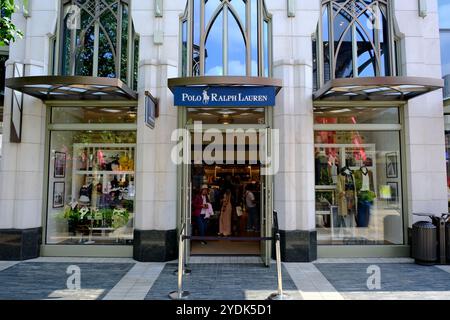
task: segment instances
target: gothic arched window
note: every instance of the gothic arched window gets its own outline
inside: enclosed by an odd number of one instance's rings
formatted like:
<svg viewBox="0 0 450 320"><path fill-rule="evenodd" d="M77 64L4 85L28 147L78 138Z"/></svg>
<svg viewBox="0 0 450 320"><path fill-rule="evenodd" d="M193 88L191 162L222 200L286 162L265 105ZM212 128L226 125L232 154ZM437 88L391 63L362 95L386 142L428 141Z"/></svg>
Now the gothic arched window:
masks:
<svg viewBox="0 0 450 320"><path fill-rule="evenodd" d="M271 17L267 11L263 0L188 0L185 15L181 18L182 66L182 76L258 76L267 77L271 76Z"/></svg>
<svg viewBox="0 0 450 320"><path fill-rule="evenodd" d="M131 17L129 0L63 0L62 10L60 48L60 75L72 75L119 78L131 87L136 88L139 39L135 33Z"/></svg>
<svg viewBox="0 0 450 320"><path fill-rule="evenodd" d="M396 67L395 56L394 30L389 9L388 0L322 0L322 12L318 28L315 52L316 66L315 70L320 75L318 80L322 84L331 79L337 78L360 77L391 76L395 74Z"/></svg>

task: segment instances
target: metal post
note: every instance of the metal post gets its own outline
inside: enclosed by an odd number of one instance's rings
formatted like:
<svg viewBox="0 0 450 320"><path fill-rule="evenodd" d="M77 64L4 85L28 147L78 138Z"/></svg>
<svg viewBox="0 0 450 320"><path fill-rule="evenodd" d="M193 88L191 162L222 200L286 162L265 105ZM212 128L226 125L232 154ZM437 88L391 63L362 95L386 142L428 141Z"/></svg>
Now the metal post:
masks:
<svg viewBox="0 0 450 320"><path fill-rule="evenodd" d="M440 260L440 264L445 265L446 263L446 236L445 238L446 217L444 214L439 220L439 236Z"/></svg>
<svg viewBox="0 0 450 320"><path fill-rule="evenodd" d="M184 264L183 260L184 252L184 235L183 235L185 227L183 227L180 234L179 243L179 250L178 271L178 290L170 293L169 296L172 300L185 300L189 297L190 293L187 291L183 291L183 284Z"/></svg>
<svg viewBox="0 0 450 320"><path fill-rule="evenodd" d="M276 260L277 268L278 288L278 292L273 294L269 296L268 300L290 300L289 296L283 293L282 276L281 252L280 245L280 235L278 232L276 235Z"/></svg>

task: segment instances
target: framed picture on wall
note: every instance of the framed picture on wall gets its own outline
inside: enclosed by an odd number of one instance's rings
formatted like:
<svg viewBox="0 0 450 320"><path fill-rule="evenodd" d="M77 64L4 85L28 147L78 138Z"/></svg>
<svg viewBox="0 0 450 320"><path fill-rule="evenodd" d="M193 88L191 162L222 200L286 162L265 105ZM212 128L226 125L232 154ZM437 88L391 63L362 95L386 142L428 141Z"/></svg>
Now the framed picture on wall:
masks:
<svg viewBox="0 0 450 320"><path fill-rule="evenodd" d="M64 207L65 197L65 183L63 182L54 182L53 189L53 208L60 208Z"/></svg>
<svg viewBox="0 0 450 320"><path fill-rule="evenodd" d="M393 179L398 178L399 175L398 170L398 160L397 153L387 153L386 156L386 174L387 178Z"/></svg>
<svg viewBox="0 0 450 320"><path fill-rule="evenodd" d="M387 184L389 187L391 191L391 197L390 201L395 203L398 202L399 198L398 182L388 182Z"/></svg>
<svg viewBox="0 0 450 320"><path fill-rule="evenodd" d="M55 152L54 172L54 178L65 178L66 164L66 153L60 152Z"/></svg>

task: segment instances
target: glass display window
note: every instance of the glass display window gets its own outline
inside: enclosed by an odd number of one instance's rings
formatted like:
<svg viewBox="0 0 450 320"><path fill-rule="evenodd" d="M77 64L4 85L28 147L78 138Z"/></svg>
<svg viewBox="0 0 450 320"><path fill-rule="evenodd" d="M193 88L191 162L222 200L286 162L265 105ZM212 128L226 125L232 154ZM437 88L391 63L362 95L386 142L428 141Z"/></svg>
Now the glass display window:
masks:
<svg viewBox="0 0 450 320"><path fill-rule="evenodd" d="M355 130L338 130L334 131L316 130L314 135L315 143L316 217L316 225L318 232L318 244L323 245L400 245L404 244L403 227L403 219L402 178L400 131L374 131L358 130L355 124Z"/></svg>
<svg viewBox="0 0 450 320"><path fill-rule="evenodd" d="M48 184L46 243L56 245L128 245L133 243L135 208L135 185L136 131L122 131L107 130L103 131L50 131L49 175Z"/></svg>

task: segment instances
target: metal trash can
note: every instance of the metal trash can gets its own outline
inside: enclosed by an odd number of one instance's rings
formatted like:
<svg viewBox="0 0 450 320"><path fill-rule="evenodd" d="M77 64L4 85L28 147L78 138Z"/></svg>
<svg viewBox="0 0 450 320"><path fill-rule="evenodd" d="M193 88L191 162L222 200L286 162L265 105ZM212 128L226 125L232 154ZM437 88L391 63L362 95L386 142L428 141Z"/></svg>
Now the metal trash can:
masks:
<svg viewBox="0 0 450 320"><path fill-rule="evenodd" d="M432 223L424 221L414 223L412 231L412 256L415 260L417 264L426 265L433 265L437 262L438 258L437 253L437 227Z"/></svg>
<svg viewBox="0 0 450 320"><path fill-rule="evenodd" d="M446 228L446 254L447 262L450 263L450 223L447 223Z"/></svg>

